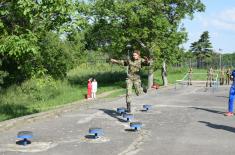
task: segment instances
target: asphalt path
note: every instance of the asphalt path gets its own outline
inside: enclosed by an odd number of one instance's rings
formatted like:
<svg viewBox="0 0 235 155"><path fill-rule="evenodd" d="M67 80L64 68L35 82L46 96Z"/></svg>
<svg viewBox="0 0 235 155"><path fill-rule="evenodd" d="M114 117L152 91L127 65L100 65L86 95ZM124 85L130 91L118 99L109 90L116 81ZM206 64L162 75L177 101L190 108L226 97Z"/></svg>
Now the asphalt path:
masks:
<svg viewBox="0 0 235 155"><path fill-rule="evenodd" d="M225 117L224 113L227 109L229 86L219 87L216 91L211 88L207 90L203 87L199 86L191 86L175 89L172 87L164 88L157 91L153 90L141 96L133 97L132 110L134 117L133 122L141 122L144 126L138 131L134 131L130 130L130 122L126 122L115 110L119 107L123 107L125 102L125 97L119 97L111 100L99 99L95 101L89 101L83 104L75 104L68 109L55 113L55 112L49 117L43 117L43 115L38 115L36 120L29 117L32 121L26 120L17 122L13 126L6 128L7 121L0 124L0 150L0 154L5 155L26 155L30 154L41 155L132 155L182 155L186 154L191 155L216 155L224 154L229 155L235 153L235 117ZM32 131L34 136L29 145L23 146L17 144L16 134L20 131ZM104 135L96 139L90 138L88 130L93 127L98 127L103 129ZM149 104L153 106L148 112L143 111L143 104Z"/></svg>

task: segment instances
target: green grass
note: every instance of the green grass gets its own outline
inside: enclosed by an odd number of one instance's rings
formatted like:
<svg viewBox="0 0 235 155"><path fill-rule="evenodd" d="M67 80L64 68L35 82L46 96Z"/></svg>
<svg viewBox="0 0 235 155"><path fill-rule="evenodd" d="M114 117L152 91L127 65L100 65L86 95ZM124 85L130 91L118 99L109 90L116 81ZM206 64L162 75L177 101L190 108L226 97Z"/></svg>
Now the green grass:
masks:
<svg viewBox="0 0 235 155"><path fill-rule="evenodd" d="M111 98L119 96L125 94L125 77L126 79L125 67L120 67L116 65L104 64L96 64L96 66L91 66L82 65L72 70L68 73L68 77L64 81L60 80L56 81L50 77L36 78L26 81L19 86L15 85L1 92L0 97L0 121L40 112L49 110L72 102L77 101L84 99L87 91L87 80L92 77L97 79L98 83L98 95L107 91L118 90L110 94L105 98ZM174 83L178 79L182 79L188 69L173 68L169 68L168 79L170 83ZM160 71L156 71L154 77L155 75L155 82L162 84L160 73ZM145 74L143 81L146 86L147 82L147 78ZM205 72L205 70L194 70L194 72Z"/></svg>
<svg viewBox="0 0 235 155"><path fill-rule="evenodd" d="M173 84L177 81L175 80L180 80L184 78L184 77L188 71L188 68L169 68L168 71L168 76L167 74L168 82L171 84ZM207 76L207 74L206 76L207 70L203 69L198 69L194 68L193 71L193 79L191 80L206 80ZM155 79L155 83L156 82L160 84L164 83L162 82L161 73L159 69L158 71L156 71L154 75ZM202 74L196 74L198 73L204 73Z"/></svg>
<svg viewBox="0 0 235 155"><path fill-rule="evenodd" d="M126 93L126 89L122 89L118 90L104 97L107 98L114 98L125 94Z"/></svg>
<svg viewBox="0 0 235 155"><path fill-rule="evenodd" d="M91 77L95 77L98 82L98 90L97 95L101 94L101 93L117 89L124 89L125 85L125 69L120 67L114 66L112 67L108 64L104 65L99 65L95 68L90 66L86 67L87 66L82 65L73 70L68 73L68 78L62 81L60 80L56 81L49 77L40 78L36 78L29 80L25 82L19 86L13 86L1 92L0 97L0 121L40 112L49 110L59 106L67 104L76 101L84 99L87 91L87 80Z"/></svg>

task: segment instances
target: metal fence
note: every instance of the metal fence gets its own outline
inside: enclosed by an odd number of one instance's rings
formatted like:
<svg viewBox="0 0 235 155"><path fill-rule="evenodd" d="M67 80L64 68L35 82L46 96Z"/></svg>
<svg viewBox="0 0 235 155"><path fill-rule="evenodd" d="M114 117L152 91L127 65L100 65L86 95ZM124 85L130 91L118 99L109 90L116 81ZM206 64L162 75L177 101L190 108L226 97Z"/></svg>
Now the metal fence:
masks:
<svg viewBox="0 0 235 155"><path fill-rule="evenodd" d="M207 73L192 73L191 79L192 85L200 86L206 88L207 82L209 82L207 78ZM189 86L189 73L186 73L184 77L182 79L178 80L176 80L175 85L175 89L184 88L188 86ZM219 86L219 74L217 73L215 73L212 78L212 87L213 93Z"/></svg>

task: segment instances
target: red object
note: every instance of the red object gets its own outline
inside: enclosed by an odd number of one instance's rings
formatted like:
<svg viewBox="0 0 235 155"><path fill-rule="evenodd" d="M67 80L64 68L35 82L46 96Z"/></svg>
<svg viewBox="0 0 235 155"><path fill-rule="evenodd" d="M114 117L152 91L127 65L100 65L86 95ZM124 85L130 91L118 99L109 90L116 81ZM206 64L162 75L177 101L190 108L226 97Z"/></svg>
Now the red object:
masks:
<svg viewBox="0 0 235 155"><path fill-rule="evenodd" d="M231 112L227 112L226 114L225 112L225 116L231 116L235 115Z"/></svg>
<svg viewBox="0 0 235 155"><path fill-rule="evenodd" d="M159 87L159 84L155 83L152 85L152 88L157 89L159 89L160 85Z"/></svg>
<svg viewBox="0 0 235 155"><path fill-rule="evenodd" d="M87 99L91 98L92 85L91 80L88 80L87 93Z"/></svg>

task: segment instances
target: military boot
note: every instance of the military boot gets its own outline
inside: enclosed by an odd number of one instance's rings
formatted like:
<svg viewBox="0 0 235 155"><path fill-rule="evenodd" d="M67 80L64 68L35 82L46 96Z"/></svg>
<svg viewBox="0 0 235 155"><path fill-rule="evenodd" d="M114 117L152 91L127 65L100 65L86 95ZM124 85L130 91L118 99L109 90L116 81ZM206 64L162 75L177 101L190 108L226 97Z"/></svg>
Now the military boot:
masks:
<svg viewBox="0 0 235 155"><path fill-rule="evenodd" d="M144 87L143 90L144 93L148 93L146 92L148 91L146 87Z"/></svg>

